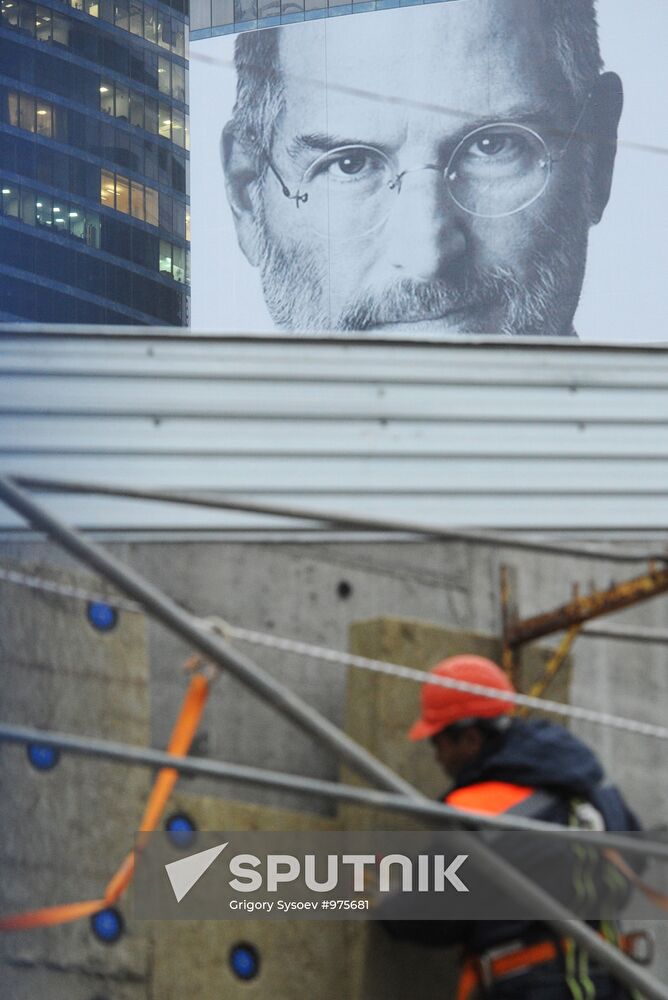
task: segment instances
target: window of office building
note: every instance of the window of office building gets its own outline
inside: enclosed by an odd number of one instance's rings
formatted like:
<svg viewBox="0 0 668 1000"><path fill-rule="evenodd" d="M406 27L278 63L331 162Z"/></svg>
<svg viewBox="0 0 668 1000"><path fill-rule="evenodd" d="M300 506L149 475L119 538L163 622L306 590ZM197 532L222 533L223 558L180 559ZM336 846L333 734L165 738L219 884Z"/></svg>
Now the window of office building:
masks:
<svg viewBox="0 0 668 1000"><path fill-rule="evenodd" d="M17 0L0 0L0 17L2 25L6 27L19 27L19 5Z"/></svg>
<svg viewBox="0 0 668 1000"><path fill-rule="evenodd" d="M163 93L169 95L171 94L171 63L169 59L162 57L158 57L158 82L159 90Z"/></svg>
<svg viewBox="0 0 668 1000"><path fill-rule="evenodd" d="M157 191L141 183L130 179L123 175L102 169L100 183L100 200L101 204L155 226L159 226L159 196Z"/></svg>
<svg viewBox="0 0 668 1000"><path fill-rule="evenodd" d="M137 0L130 0L129 7L129 29L132 34L142 37L144 32L143 23L143 4Z"/></svg>
<svg viewBox="0 0 668 1000"><path fill-rule="evenodd" d="M186 28L183 22L138 0L69 0L70 7L95 18L100 18L124 30L183 57L185 56ZM73 44L71 20L56 11L27 0L0 0L0 22L4 27L15 28L42 42L69 47ZM88 37L89 48L92 38L87 36L85 26L77 22L75 35L77 47Z"/></svg>
<svg viewBox="0 0 668 1000"><path fill-rule="evenodd" d="M40 228L84 242L88 246L100 248L100 218L99 213L72 203L57 196L53 197L28 186L0 181L0 210L2 214L18 220L31 227Z"/></svg>
<svg viewBox="0 0 668 1000"><path fill-rule="evenodd" d="M67 135L67 113L65 109L57 108L50 102L19 92L2 88L2 118L10 125L49 138L65 139Z"/></svg>
<svg viewBox="0 0 668 1000"><path fill-rule="evenodd" d="M3 185L0 189L0 195L3 214L11 217L18 218L20 214L19 209L20 203L19 186L17 185L0 182Z"/></svg>
<svg viewBox="0 0 668 1000"><path fill-rule="evenodd" d="M114 86L112 82L103 80L100 86L100 111L101 111L114 117Z"/></svg>
<svg viewBox="0 0 668 1000"><path fill-rule="evenodd" d="M116 200L115 205L116 210L130 215L130 183L129 179L121 175L116 175L115 196Z"/></svg>
<svg viewBox="0 0 668 1000"><path fill-rule="evenodd" d="M158 102L154 99L104 77L99 85L99 107L102 112L150 132L168 139L181 148L188 148L187 117L180 111L163 102ZM163 76L169 81L170 75L168 69ZM183 84L177 78L177 86Z"/></svg>

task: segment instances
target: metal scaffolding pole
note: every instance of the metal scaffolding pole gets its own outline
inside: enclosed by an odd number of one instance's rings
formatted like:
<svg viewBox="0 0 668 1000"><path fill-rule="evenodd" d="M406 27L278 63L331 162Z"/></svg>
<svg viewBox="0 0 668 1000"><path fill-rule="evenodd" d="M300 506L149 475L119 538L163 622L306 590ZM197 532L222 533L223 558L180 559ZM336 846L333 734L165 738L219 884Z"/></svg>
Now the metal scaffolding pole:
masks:
<svg viewBox="0 0 668 1000"><path fill-rule="evenodd" d="M659 552L625 553L610 550L530 540L497 533L432 526L408 520L346 513L318 508L262 503L239 497L202 492L141 489L115 485L30 476L13 477L13 481L30 489L49 490L79 494L91 494L203 507L211 509L230 510L322 522L334 526L362 530L402 532L424 535L445 540L485 545L490 544L546 554L572 556L580 558L599 558L622 563L633 563L651 561L668 562L668 551Z"/></svg>
<svg viewBox="0 0 668 1000"><path fill-rule="evenodd" d="M420 801L424 798L407 782L317 712L313 707L291 692L222 639L206 632L194 618L158 589L104 550L52 515L6 477L0 477L0 498L38 529L44 531L71 554L109 579L126 595L138 601L146 611L219 667L229 670L236 678L347 762L353 768L383 789ZM550 914L546 920L558 935L572 938L622 982L655 1000L668 1000L668 988L597 934L591 927L575 918L572 913L520 872L498 859L491 850L480 850L479 868L501 889L522 900L536 912Z"/></svg>
<svg viewBox="0 0 668 1000"><path fill-rule="evenodd" d="M173 755L165 751L92 737L75 735L23 726L0 723L0 743L44 745L77 755L155 769L170 768L190 777L206 777L292 792L309 797L320 797L336 802L343 801L418 818L437 825L455 823L460 827L546 834L556 838L566 836L573 841L668 862L668 845L655 840L644 840L643 835L631 836L564 826L533 820L520 816L488 816L454 808L443 803L419 800L363 787L226 762Z"/></svg>

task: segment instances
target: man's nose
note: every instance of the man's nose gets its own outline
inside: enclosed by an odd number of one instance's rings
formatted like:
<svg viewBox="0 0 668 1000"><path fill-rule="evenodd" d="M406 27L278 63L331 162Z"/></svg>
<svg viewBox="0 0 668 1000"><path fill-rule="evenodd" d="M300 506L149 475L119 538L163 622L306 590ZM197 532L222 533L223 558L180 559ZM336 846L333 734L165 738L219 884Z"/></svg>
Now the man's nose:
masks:
<svg viewBox="0 0 668 1000"><path fill-rule="evenodd" d="M441 168L428 166L406 171L401 178L399 191L387 224L387 258L391 266L402 273L401 277L423 280L440 279L454 259L466 251L466 237L459 211L448 193Z"/></svg>

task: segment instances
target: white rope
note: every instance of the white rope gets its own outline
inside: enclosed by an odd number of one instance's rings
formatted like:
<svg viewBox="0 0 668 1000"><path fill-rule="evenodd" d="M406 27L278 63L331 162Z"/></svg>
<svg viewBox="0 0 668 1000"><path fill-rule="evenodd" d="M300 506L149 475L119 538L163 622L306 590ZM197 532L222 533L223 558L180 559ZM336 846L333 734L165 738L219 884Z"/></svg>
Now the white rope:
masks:
<svg viewBox="0 0 668 1000"><path fill-rule="evenodd" d="M96 593L90 592L82 588L62 583L58 583L47 579L0 567L0 579L9 582L32 589L44 591L67 597L81 600L85 602L98 602L112 605L119 610L138 612L144 612L139 604L124 599L115 595Z"/></svg>
<svg viewBox="0 0 668 1000"><path fill-rule="evenodd" d="M348 654L298 641L281 638L229 625L224 633L231 638L320 660L406 679L423 684L428 677L429 683L459 691L507 701L511 704L582 721L591 722L639 735L668 740L668 727L646 723L594 710L521 694L504 692L484 686L428 674L424 671L372 659L352 654Z"/></svg>
<svg viewBox="0 0 668 1000"><path fill-rule="evenodd" d="M296 640L279 637L233 625L218 617L198 618L204 627L232 639L338 665L371 671L424 684L428 677L430 683L450 689L508 701L509 705L521 706L575 720L589 722L626 732L657 739L668 740L668 728L586 708L516 693L503 692L493 688L458 680L431 675L424 671L327 648ZM123 610L142 612L141 605L109 595L94 594L81 588L59 583L0 567L0 580L36 589L40 589L85 601L103 601Z"/></svg>

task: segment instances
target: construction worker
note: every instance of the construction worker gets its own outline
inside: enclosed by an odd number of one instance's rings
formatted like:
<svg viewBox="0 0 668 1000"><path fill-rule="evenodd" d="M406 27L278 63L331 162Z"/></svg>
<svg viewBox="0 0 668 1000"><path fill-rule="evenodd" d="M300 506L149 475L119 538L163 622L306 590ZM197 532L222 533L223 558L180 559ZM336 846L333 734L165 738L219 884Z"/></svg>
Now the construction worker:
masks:
<svg viewBox="0 0 668 1000"><path fill-rule="evenodd" d="M641 828L617 789L606 781L600 763L588 747L562 727L545 720L512 718L513 688L505 673L491 660L475 655L458 655L440 662L432 671L436 676L498 690L505 698L461 691L426 682L421 689L421 715L408 732L411 741L430 739L438 762L454 784L442 800L452 807L490 815L521 816L536 820L627 832ZM462 944L465 949L457 1000L481 996L488 1000L621 1000L630 994L571 940L559 940L546 924L499 921L406 921L389 922L385 925L393 936L435 946ZM612 924L599 924L596 928L620 946L625 943Z"/></svg>

